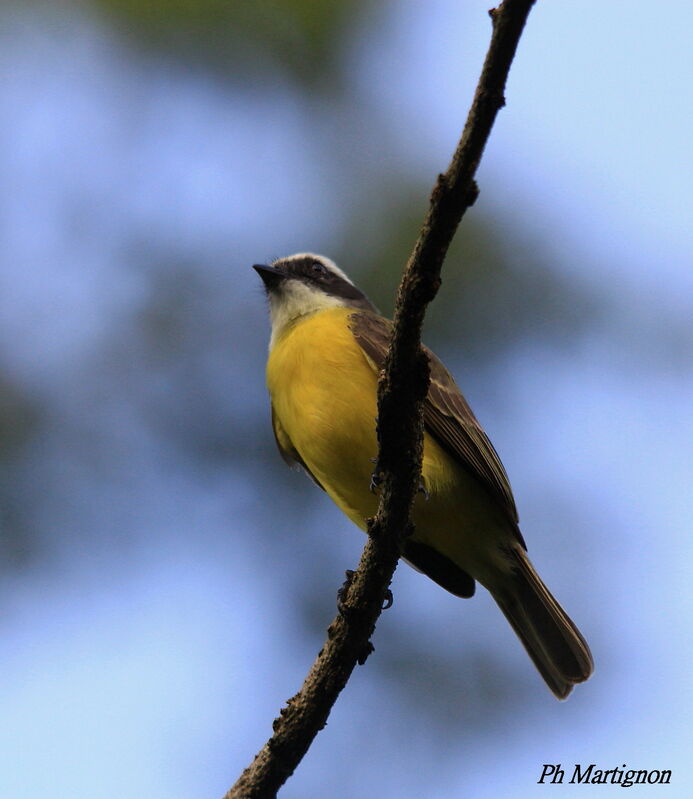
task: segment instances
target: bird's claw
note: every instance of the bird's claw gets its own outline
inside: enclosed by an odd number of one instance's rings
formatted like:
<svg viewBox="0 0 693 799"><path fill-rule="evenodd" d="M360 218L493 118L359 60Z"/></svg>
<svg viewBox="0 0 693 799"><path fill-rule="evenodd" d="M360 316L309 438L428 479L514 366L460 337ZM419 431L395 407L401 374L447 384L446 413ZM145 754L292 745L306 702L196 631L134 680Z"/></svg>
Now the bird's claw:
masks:
<svg viewBox="0 0 693 799"><path fill-rule="evenodd" d="M344 572L346 578L342 586L337 590L337 609L341 616L346 616L347 612L347 609L344 604L344 601L346 594L352 583L355 571L349 569Z"/></svg>
<svg viewBox="0 0 693 799"><path fill-rule="evenodd" d="M423 494L424 500L428 502L430 495L426 487L425 481L423 476L420 476L418 485L417 490L417 494L419 493Z"/></svg>
<svg viewBox="0 0 693 799"><path fill-rule="evenodd" d="M376 468L371 475L369 488L372 494L377 494L381 486L383 479L382 473Z"/></svg>
<svg viewBox="0 0 693 799"><path fill-rule="evenodd" d="M366 642L366 643L361 651L357 657L357 661L358 665L364 665L369 655L374 651L374 647L370 640Z"/></svg>
<svg viewBox="0 0 693 799"><path fill-rule="evenodd" d="M337 605L338 611L342 616L346 618L349 610L344 604L344 600L349 589L352 583L355 572L349 569L345 571L345 580L343 584L337 591ZM364 665L368 657L374 650L374 646L369 639L364 645L357 657L357 661L358 665ZM382 610L387 610L393 605L393 596L392 592L389 588L384 592Z"/></svg>

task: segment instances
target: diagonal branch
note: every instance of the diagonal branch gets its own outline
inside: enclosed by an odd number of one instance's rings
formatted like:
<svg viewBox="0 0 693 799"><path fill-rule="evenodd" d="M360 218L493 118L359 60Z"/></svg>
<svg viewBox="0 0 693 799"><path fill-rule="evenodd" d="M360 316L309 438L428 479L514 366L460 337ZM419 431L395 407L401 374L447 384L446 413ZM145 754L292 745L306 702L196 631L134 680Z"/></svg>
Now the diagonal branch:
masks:
<svg viewBox="0 0 693 799"><path fill-rule="evenodd" d="M443 260L462 216L479 192L473 179L498 110L504 105L504 86L523 29L534 0L506 0L490 13L493 23L493 35L462 136L446 173L439 175L430 200L429 210L399 286L392 339L379 385L378 407L379 471L382 476L382 490L377 515L369 521L367 541L358 568L349 581L340 612L328 628L327 639L298 693L289 700L273 724L274 733L223 799L267 799L274 796L303 758L316 734L325 726L330 711L357 663L363 663L371 648L369 643L405 541L412 529L410 511L419 481L423 446L423 404L429 385L428 363L420 347L421 329L426 308L438 291Z"/></svg>

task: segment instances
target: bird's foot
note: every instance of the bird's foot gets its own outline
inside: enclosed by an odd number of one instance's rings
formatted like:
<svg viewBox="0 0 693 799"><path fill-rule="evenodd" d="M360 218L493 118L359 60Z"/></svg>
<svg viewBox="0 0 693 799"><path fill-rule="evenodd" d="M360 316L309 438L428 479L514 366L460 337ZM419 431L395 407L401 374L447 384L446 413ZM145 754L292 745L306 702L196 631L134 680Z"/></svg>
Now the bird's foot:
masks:
<svg viewBox="0 0 693 799"><path fill-rule="evenodd" d="M337 590L337 607L339 614L345 617L347 616L347 609L344 604L344 600L349 589L352 583L355 572L349 569L345 571L345 576L346 578L342 586Z"/></svg>
<svg viewBox="0 0 693 799"><path fill-rule="evenodd" d="M423 475L420 475L417 489L417 493L423 494L424 500L428 502L430 495L426 487L425 479L424 479Z"/></svg>
<svg viewBox="0 0 693 799"><path fill-rule="evenodd" d="M361 651L357 657L357 661L358 665L364 665L366 661L369 656L374 650L374 646L370 640L366 642L366 643Z"/></svg>
<svg viewBox="0 0 693 799"><path fill-rule="evenodd" d="M383 479L383 475L377 465L377 458L370 459L376 466L374 470L371 475L369 488L370 488L371 493L376 494L379 492Z"/></svg>
<svg viewBox="0 0 693 799"><path fill-rule="evenodd" d="M346 619L349 615L350 609L344 604L344 600L348 591L351 586L355 574L354 570L345 570L345 576L346 578L343 584L337 592L337 606L339 614ZM364 665L367 659L374 650L374 646L370 640L367 640L357 656L357 661L358 665ZM384 592L382 610L388 610L393 604L393 596L392 591L388 588Z"/></svg>

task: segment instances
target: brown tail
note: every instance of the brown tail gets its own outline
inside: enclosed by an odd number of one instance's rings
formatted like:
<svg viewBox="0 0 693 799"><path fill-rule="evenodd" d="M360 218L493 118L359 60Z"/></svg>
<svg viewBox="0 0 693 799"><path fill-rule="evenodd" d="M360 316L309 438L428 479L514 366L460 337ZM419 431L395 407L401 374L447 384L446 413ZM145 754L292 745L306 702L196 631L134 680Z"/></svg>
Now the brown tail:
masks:
<svg viewBox="0 0 693 799"><path fill-rule="evenodd" d="M585 681L593 671L593 661L588 645L574 624L551 594L523 552L518 549L511 552L513 560L512 577L506 579L502 587L491 589L494 598L518 636L545 681L557 698L566 699L574 684Z"/></svg>

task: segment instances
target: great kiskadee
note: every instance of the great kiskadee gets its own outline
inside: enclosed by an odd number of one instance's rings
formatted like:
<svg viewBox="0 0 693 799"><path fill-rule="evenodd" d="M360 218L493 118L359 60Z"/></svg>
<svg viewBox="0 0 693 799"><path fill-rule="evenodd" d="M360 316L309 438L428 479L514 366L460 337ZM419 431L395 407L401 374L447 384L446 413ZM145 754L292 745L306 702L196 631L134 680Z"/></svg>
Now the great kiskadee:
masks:
<svg viewBox="0 0 693 799"><path fill-rule="evenodd" d="M274 434L281 454L289 464L301 466L355 524L365 531L367 518L375 514L378 500L370 488L376 449L376 399L378 372L383 366L392 324L379 315L367 298L330 259L310 253L301 253L254 267L262 279L268 296L272 326L267 371ZM566 698L574 684L587 680L593 669L591 653L582 635L543 583L528 559L509 482L499 457L448 371L433 353L426 349L432 373L424 414L423 489L414 502L412 517L416 530L404 546L403 559L457 597L472 597L476 579L489 591L512 626L548 686L558 698Z"/></svg>

